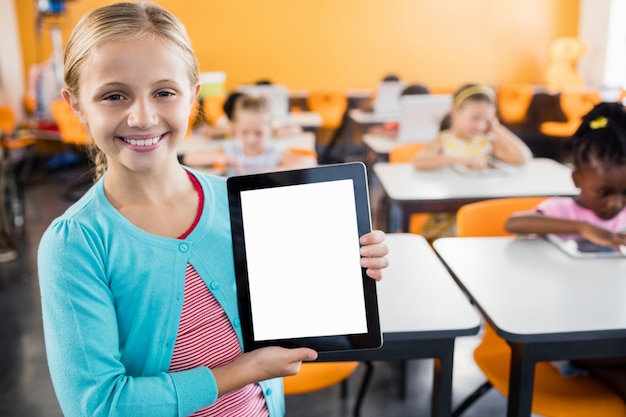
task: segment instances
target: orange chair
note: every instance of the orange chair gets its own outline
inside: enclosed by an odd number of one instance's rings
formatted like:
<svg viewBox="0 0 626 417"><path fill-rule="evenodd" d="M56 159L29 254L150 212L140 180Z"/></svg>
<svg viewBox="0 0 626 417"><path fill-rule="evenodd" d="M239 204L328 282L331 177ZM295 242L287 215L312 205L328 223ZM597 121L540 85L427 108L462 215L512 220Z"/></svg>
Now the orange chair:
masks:
<svg viewBox="0 0 626 417"><path fill-rule="evenodd" d="M79 117L65 100L61 99L57 99L52 101L50 105L52 115L58 127L61 142L73 148L86 148L92 145L93 141L91 137L80 120ZM68 201L74 201L84 193L86 187L92 183L92 177L84 173L71 183L65 191L64 196Z"/></svg>
<svg viewBox="0 0 626 417"><path fill-rule="evenodd" d="M561 109L567 118L567 122L560 122L550 121L541 123L540 128L541 133L548 136L561 137L568 138L572 136L578 128L583 116L587 113L597 104L601 102L601 98L598 92L585 90L566 90L561 93L559 101Z"/></svg>
<svg viewBox="0 0 626 417"><path fill-rule="evenodd" d="M331 362L325 363L321 362L303 363L298 374L283 378L285 395L298 395L318 391L335 385L341 383L341 396L343 400L347 400L347 382L349 377L354 373L360 362ZM373 363L369 362L364 362L366 369L359 391L353 414L355 417L360 415L360 409L373 372Z"/></svg>
<svg viewBox="0 0 626 417"><path fill-rule="evenodd" d="M425 143L407 143L409 144L398 145L391 149L389 153L389 163L411 163L416 155L425 147ZM411 215L409 226L409 233L420 234L423 226L429 215L425 213L416 213Z"/></svg>
<svg viewBox="0 0 626 417"><path fill-rule="evenodd" d="M545 199L545 197L520 197L518 198L508 198L493 200L487 200L465 205L460 208L457 213L457 228L459 236L467 237L474 236L503 236L512 235L504 227L507 220L512 213L523 211L527 211L532 209Z"/></svg>
<svg viewBox="0 0 626 417"><path fill-rule="evenodd" d="M320 114L322 121L322 128L329 129L336 129L340 126L344 113L347 108L347 96L345 92L341 91L330 92L315 91L308 93L307 100L307 107L313 112Z"/></svg>
<svg viewBox="0 0 626 417"><path fill-rule="evenodd" d="M500 116L502 117L503 121L513 124L518 124L523 122L526 118L527 111L534 94L534 87L529 84L509 84L505 85L499 86L496 93L496 99Z"/></svg>
<svg viewBox="0 0 626 417"><path fill-rule="evenodd" d="M83 147L91 145L93 142L91 137L80 120L78 116L66 101L62 99L56 99L51 102L51 113L59 129L60 138L63 143L79 147Z"/></svg>
<svg viewBox="0 0 626 417"><path fill-rule="evenodd" d="M12 135L13 137L17 126L17 121L13 109L7 105L0 105L0 134L6 138L10 138L10 140L4 140L0 142L0 150L4 147L10 150L21 149L34 144L35 140L30 134L21 135L18 137L11 138Z"/></svg>
<svg viewBox="0 0 626 417"><path fill-rule="evenodd" d="M215 125L220 118L225 115L223 107L226 97L222 95L217 96L208 96L203 98L202 103L202 107L207 123Z"/></svg>
<svg viewBox="0 0 626 417"><path fill-rule="evenodd" d="M313 149L301 148L292 147L287 149L288 152L294 155L303 156L309 157L315 159L316 163L317 161L317 154L316 150Z"/></svg>
<svg viewBox="0 0 626 417"><path fill-rule="evenodd" d="M550 363L542 362L536 364L532 408L532 412L549 417L583 417L592 416L615 417L626 417L626 406L617 394L600 382L590 376L580 375L573 378L564 378ZM477 202L463 206L457 213L458 236L464 237L509 235L504 226L507 218L515 212L530 210L545 198L529 197L531 198L510 198ZM508 395L508 389L511 355L511 351L507 342L500 338L490 326L486 325L483 339L474 352L475 362L487 378L487 382L480 387L455 409L453 416L458 417L475 401L493 386L504 395Z"/></svg>

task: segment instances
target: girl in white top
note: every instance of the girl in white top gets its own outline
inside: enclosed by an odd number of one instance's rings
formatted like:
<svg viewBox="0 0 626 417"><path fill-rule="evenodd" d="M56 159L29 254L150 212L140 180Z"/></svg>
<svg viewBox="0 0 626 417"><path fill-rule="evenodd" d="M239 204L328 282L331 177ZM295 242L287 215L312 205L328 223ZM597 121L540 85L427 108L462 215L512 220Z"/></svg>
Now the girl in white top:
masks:
<svg viewBox="0 0 626 417"><path fill-rule="evenodd" d="M183 163L190 166L202 167L211 166L225 169L225 175L229 176L255 173L278 170L314 167L317 163L315 156L298 154L269 141L272 133L271 118L269 104L263 97L259 97L243 95L236 100L232 126L235 139L225 142L224 146L216 150L206 151L197 151L184 155Z"/></svg>
<svg viewBox="0 0 626 417"><path fill-rule="evenodd" d="M521 165L528 161L532 156L531 152L521 139L504 126L500 124L496 116L495 94L492 89L483 85L469 84L464 86L454 95L453 106L449 115L449 125L415 157L414 166L418 169L425 170L436 169L457 164L461 164L470 169L481 170L486 169L489 157L494 157L503 162L513 165Z"/></svg>

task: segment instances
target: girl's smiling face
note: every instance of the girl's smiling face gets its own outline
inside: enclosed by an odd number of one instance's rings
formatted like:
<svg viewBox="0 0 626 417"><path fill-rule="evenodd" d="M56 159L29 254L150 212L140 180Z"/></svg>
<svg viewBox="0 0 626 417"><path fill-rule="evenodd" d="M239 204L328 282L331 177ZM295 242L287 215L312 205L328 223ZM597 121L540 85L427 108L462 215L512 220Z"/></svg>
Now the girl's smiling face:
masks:
<svg viewBox="0 0 626 417"><path fill-rule="evenodd" d="M577 201L583 206L591 210L600 218L604 220L608 220L613 218L626 207L626 166L618 165L614 165L602 166L597 160L590 163L583 163L573 171L572 176L575 184L580 190L580 194Z"/></svg>
<svg viewBox="0 0 626 417"><path fill-rule="evenodd" d="M187 66L174 46L162 39L152 36L147 36L137 39L106 42L90 53L86 60L80 77L78 98L64 90L64 96L78 113L97 146L106 154L109 170L124 168L133 171L148 171L161 164L170 156L174 158L177 146L183 139L187 131L189 115L200 85L191 85Z"/></svg>
<svg viewBox="0 0 626 417"><path fill-rule="evenodd" d="M459 106L454 106L451 113L452 121L451 129L456 136L469 139L479 134L483 134L490 130L491 123L495 116L495 109L494 105L484 100L470 100L465 101Z"/></svg>

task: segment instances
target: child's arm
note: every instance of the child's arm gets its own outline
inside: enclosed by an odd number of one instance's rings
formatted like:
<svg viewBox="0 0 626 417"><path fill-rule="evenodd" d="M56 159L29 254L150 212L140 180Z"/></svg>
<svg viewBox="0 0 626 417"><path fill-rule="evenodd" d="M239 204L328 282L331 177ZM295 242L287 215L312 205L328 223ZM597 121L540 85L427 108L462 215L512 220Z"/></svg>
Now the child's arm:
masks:
<svg viewBox="0 0 626 417"><path fill-rule="evenodd" d="M506 230L512 233L523 234L541 234L543 235L551 233L558 234L578 234L582 236L586 239L596 244L604 246L609 246L619 251L621 246L626 244L626 233L615 233L584 221L579 221L546 216L538 212L521 212L513 215L508 219L505 225Z"/></svg>
<svg viewBox="0 0 626 417"><path fill-rule="evenodd" d="M494 157L506 163L513 165L523 165L532 158L532 153L526 144L516 135L494 118L489 131L493 136L493 153Z"/></svg>
<svg viewBox="0 0 626 417"><path fill-rule="evenodd" d="M466 166L470 169L480 170L486 168L486 159L479 157L456 157L443 155L441 142L438 138L433 141L427 143L424 149L416 155L413 161L414 167L419 170L433 170L458 164L462 164Z"/></svg>

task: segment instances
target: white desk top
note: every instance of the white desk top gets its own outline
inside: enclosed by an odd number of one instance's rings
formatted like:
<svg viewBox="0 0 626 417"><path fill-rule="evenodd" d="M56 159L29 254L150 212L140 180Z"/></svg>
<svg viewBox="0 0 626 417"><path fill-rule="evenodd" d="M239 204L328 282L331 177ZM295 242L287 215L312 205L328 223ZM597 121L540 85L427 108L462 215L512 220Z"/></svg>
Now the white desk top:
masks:
<svg viewBox="0 0 626 417"><path fill-rule="evenodd" d="M320 114L313 112L291 112L289 115L288 124L295 125L303 127L318 127L322 125L322 119Z"/></svg>
<svg viewBox="0 0 626 417"><path fill-rule="evenodd" d="M178 148L178 154L188 153L199 150L214 150L220 148L225 141L233 139L210 139L198 134L193 134L181 143ZM315 135L311 132L303 132L296 135L271 139L274 141L281 144L286 147L309 149L315 149Z"/></svg>
<svg viewBox="0 0 626 417"><path fill-rule="evenodd" d="M508 237L490 237L486 238L446 238L435 241L434 247L456 276L461 286L466 290L498 332L506 339L517 342L598 339L626 335L626 259L572 259L544 239L524 239Z"/></svg>
<svg viewBox="0 0 626 417"><path fill-rule="evenodd" d="M550 159L535 158L524 166L517 169L514 175L506 176L476 177L466 176L448 168L432 171L418 171L410 164L375 163L374 170L388 196L394 201L437 200L472 199L476 198L481 199L528 196L577 195L578 191L571 179L571 169Z"/></svg>
<svg viewBox="0 0 626 417"><path fill-rule="evenodd" d="M366 112L362 110L358 109L349 109L349 115L351 119L360 124L375 124L382 123L390 121L395 121L399 120L400 116L400 112L391 114L378 114L374 112Z"/></svg>
<svg viewBox="0 0 626 417"><path fill-rule="evenodd" d="M386 234L386 242L389 248L389 267L384 270L384 279L377 284L378 299L382 332L389 333L437 332L445 332L449 331L468 335L476 333L480 324L479 316L449 274L434 252L423 237L413 234Z"/></svg>
<svg viewBox="0 0 626 417"><path fill-rule="evenodd" d="M371 150L380 155L388 155L393 148L400 145L405 145L412 142L401 142L396 138L392 138L384 136L373 134L363 134L363 141ZM413 142L416 143L417 141Z"/></svg>

